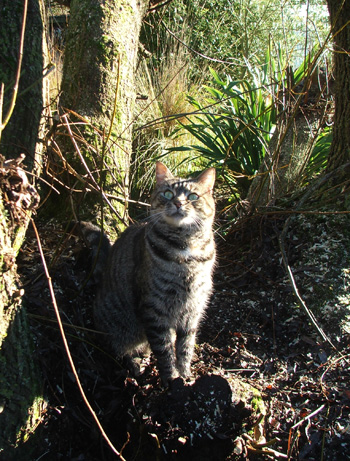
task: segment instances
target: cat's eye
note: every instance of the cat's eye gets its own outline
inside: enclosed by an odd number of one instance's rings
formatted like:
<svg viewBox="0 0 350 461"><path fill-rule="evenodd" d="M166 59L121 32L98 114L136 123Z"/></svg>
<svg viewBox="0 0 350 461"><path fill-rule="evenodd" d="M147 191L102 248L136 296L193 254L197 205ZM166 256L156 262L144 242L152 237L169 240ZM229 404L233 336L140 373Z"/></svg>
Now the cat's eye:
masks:
<svg viewBox="0 0 350 461"><path fill-rule="evenodd" d="M163 194L163 195L167 200L171 200L174 196L173 192L170 190L166 190Z"/></svg>
<svg viewBox="0 0 350 461"><path fill-rule="evenodd" d="M190 193L188 196L188 200L193 201L195 201L199 199L199 196L195 193Z"/></svg>

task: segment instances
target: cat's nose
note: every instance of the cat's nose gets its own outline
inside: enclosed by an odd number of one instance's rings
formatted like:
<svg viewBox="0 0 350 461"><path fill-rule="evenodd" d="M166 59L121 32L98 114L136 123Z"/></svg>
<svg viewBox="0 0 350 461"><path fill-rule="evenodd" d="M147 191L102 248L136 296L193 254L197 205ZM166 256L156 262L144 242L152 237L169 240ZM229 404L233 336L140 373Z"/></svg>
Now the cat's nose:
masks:
<svg viewBox="0 0 350 461"><path fill-rule="evenodd" d="M175 206L179 209L182 205L181 201L179 200L175 200L174 202Z"/></svg>

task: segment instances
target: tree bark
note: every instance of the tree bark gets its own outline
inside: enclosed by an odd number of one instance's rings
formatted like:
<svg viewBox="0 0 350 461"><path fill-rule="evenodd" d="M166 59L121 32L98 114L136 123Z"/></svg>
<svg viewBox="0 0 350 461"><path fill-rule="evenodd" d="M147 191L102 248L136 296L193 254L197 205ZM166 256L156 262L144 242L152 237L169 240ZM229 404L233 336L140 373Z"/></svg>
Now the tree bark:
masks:
<svg viewBox="0 0 350 461"><path fill-rule="evenodd" d="M297 189L301 181L303 172L307 163L308 159L317 137L323 125L323 120L322 111L318 110L307 114L298 111L292 120L286 116L280 122L270 142L269 148L271 153L265 160L261 166L259 173L252 182L247 197L248 201L255 207L273 205L275 201L291 193Z"/></svg>
<svg viewBox="0 0 350 461"><path fill-rule="evenodd" d="M30 207L22 214L8 198L3 186L11 175L8 169L0 168L0 245L1 249L0 266L0 458L8 460L15 459L29 459L21 456L21 444L29 439L41 417L41 413L44 403L42 393L41 376L38 372L34 358L31 334L28 326L26 309L22 302L23 291L20 287L17 274L16 257L19 249L23 242L31 211ZM30 188L27 192L23 191L29 200L33 199L38 200L34 189ZM3 202L3 196L6 196L6 211ZM1 458L2 452L6 453L6 458ZM23 169L21 174L25 174ZM20 187L24 186L23 182Z"/></svg>
<svg viewBox="0 0 350 461"><path fill-rule="evenodd" d="M15 159L24 152L27 171L38 175L41 169L43 144L38 138L42 136L45 123L43 107L48 104L48 84L43 78L43 69L47 60L43 22L43 5L40 0L29 0L21 76L19 86L19 95L9 123L2 133L0 148L0 234L0 260L0 458L8 460L15 459L29 459L28 444L21 453L21 443L28 440L40 419L43 403L41 377L37 370L34 358L31 336L27 321L27 314L22 302L22 295L17 274L16 257L22 244L30 218L31 210L38 202L38 197L33 185L33 176L27 175L20 162L8 163L5 159ZM23 9L23 0L0 0L0 82L5 84L4 115L8 112L17 68Z"/></svg>
<svg viewBox="0 0 350 461"><path fill-rule="evenodd" d="M350 45L350 2L345 0L327 0L334 43L334 52L333 56L334 64L335 92L335 108L332 144L328 160L328 170L331 171L344 164L350 161L350 61L349 57Z"/></svg>
<svg viewBox="0 0 350 461"><path fill-rule="evenodd" d="M29 0L21 75L19 85L18 95L14 111L9 123L1 136L1 153L7 158L17 158L19 154L23 153L27 156L24 162L33 173L40 174L42 162L42 149L43 143L38 143L38 137L42 138L46 120L42 116L43 109L48 103L48 81L44 76L48 62L48 56L43 24L44 8L42 0ZM18 61L20 34L22 24L23 0L0 0L0 83L4 83L5 89L3 115L7 112L12 94Z"/></svg>
<svg viewBox="0 0 350 461"><path fill-rule="evenodd" d="M126 199L117 208L119 223L127 220L127 203L129 183L129 169L132 143L132 121L135 98L134 70L135 71L141 23L148 4L147 0L72 0L71 11L65 50L61 105L65 109L71 109L91 122L92 126L104 133L101 141L96 143L96 133L81 128L85 142L84 155L95 170L104 170L105 191Z"/></svg>

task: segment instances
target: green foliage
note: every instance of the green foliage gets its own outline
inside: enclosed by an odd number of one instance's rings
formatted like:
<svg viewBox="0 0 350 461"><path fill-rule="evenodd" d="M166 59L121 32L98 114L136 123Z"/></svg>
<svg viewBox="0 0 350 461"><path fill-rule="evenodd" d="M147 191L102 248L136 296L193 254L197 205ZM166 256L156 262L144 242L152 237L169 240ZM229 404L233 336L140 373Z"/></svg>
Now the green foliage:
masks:
<svg viewBox="0 0 350 461"><path fill-rule="evenodd" d="M150 52L156 68L167 53L166 45L169 30L190 47L192 54L192 71L195 75L202 74L209 61L202 56L210 57L210 64L219 72L228 72L237 79L246 78L248 72L246 60L254 67L264 59L266 50L271 42L284 44L284 48L289 50L289 60L295 67L315 44L319 44L328 33L328 11L324 0L310 0L306 3L298 0L287 0L283 2L276 2L268 0L172 0L165 9L159 9L149 16L143 27L141 41Z"/></svg>
<svg viewBox="0 0 350 461"><path fill-rule="evenodd" d="M134 142L135 156L133 183L136 190L148 190L150 179L149 163L165 156L168 164L180 173L211 165L215 166L223 176L233 192L244 198L268 151L268 146L276 125L277 113L287 109L285 104L293 104L311 71L311 63L315 54L314 44L322 41L324 31L318 34L318 29L324 20L322 0L310 0L307 5L293 0L288 0L282 4L267 0L233 0L223 2L219 0L173 0L165 8L154 11L143 25L141 41L152 54L147 59L147 78L143 77L139 93L149 97L143 102L138 102L142 115L137 118L137 137ZM184 95L191 94L187 99L192 107L186 107ZM212 78L208 86L200 86L200 82L207 81ZM139 76L144 65L145 61L139 67ZM315 30L310 32L310 23ZM315 14L316 6L320 15Z"/></svg>
<svg viewBox="0 0 350 461"><path fill-rule="evenodd" d="M226 80L221 79L217 72L211 69L213 85L204 87L208 95L203 103L193 96L188 98L195 110L187 119L188 124L181 122L182 129L190 133L197 143L168 149L168 153L179 152L194 152L208 165L217 167L232 188L244 199L247 194L252 180L256 175L265 156L268 152L270 140L276 127L277 113L289 108L283 104L285 94L287 105L290 98L294 101L298 94L295 89L303 86L312 72L318 49L314 48L305 58L298 68L293 71L281 46L277 46L278 59L274 59L268 50L263 63L253 68L248 61L246 65L249 72L249 80L235 80L230 76L226 76ZM317 169L324 167L330 141L329 136L318 139L307 168L307 174L313 174Z"/></svg>
<svg viewBox="0 0 350 461"><path fill-rule="evenodd" d="M305 176L307 179L312 177L316 175L325 170L327 163L331 145L332 141L332 127L326 127L320 134L317 139L309 160L305 169Z"/></svg>
<svg viewBox="0 0 350 461"><path fill-rule="evenodd" d="M171 152L178 151L188 152L193 150L206 159L207 164L221 169L227 180L237 189L241 196L246 196L251 180L258 171L260 164L266 153L267 147L276 123L276 109L269 92L263 83L267 76L263 69L261 76L262 84L255 88L246 80L235 81L228 77L224 82L213 69L211 70L215 86L206 88L210 96L205 107L194 98L189 96L190 103L198 110L193 121L182 125L200 143L190 146L176 147L168 150Z"/></svg>

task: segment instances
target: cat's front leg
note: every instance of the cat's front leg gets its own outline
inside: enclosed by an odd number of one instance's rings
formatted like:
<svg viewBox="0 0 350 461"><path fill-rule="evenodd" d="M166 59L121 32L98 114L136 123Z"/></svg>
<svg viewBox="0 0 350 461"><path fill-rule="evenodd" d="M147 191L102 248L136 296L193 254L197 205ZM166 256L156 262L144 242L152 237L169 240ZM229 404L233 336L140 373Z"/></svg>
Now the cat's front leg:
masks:
<svg viewBox="0 0 350 461"><path fill-rule="evenodd" d="M157 361L157 364L163 385L166 386L173 380L179 376L179 374L176 368L176 363L172 335L170 329L165 326L156 325L149 325L146 329L147 337L152 351Z"/></svg>
<svg viewBox="0 0 350 461"><path fill-rule="evenodd" d="M191 362L193 354L195 344L197 327L198 323L196 320L192 320L192 322L188 321L183 325L179 326L176 331L176 352L177 368L179 375L185 378L191 376Z"/></svg>

